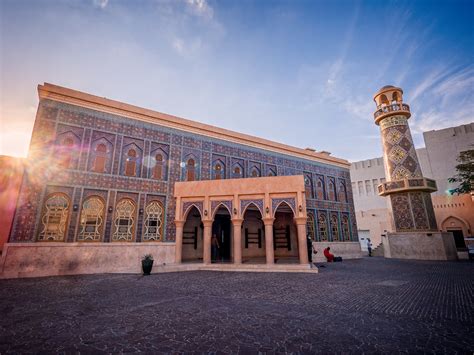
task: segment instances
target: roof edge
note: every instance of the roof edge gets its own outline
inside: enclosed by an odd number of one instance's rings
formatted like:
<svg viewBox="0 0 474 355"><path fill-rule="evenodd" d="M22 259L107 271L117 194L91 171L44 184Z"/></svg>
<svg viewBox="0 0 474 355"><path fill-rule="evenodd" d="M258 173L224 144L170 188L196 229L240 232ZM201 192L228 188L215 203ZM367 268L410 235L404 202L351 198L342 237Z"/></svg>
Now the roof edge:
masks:
<svg viewBox="0 0 474 355"><path fill-rule="evenodd" d="M213 138L280 153L310 160L317 162L347 168L351 167L349 161L320 153L314 152L250 135L229 130L156 111L113 100L68 88L48 83L42 85L38 85L38 94L40 99L47 99L67 103L100 111L120 115L129 118L156 124L183 131L202 135Z"/></svg>

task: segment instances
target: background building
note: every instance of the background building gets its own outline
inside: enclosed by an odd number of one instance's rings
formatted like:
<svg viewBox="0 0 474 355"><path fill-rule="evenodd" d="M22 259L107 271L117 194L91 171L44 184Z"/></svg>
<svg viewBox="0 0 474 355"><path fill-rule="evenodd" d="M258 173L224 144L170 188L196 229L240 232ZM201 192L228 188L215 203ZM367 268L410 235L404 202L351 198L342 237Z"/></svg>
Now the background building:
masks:
<svg viewBox="0 0 474 355"><path fill-rule="evenodd" d="M474 123L438 130L423 132L425 147L416 150L424 177L435 179L439 190L431 194L439 231L453 231L458 249L464 246L464 238L473 234L474 222L474 203L470 195L450 195L449 190L455 188L456 184L449 183L448 179L456 174L455 166L459 163L456 160L460 152L474 148ZM351 177L357 223L361 245L365 248L366 239L369 235L375 247L381 243L381 234L392 230L390 210L385 198L378 195L376 185L385 182L385 173L383 157L364 160L351 163Z"/></svg>

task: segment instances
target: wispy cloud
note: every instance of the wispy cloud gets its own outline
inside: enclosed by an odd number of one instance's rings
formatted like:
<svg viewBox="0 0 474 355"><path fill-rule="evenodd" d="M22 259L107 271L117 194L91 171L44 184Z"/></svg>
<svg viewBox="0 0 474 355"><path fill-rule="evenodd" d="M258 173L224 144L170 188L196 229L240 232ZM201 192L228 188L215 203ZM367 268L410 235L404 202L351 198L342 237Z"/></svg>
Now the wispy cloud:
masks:
<svg viewBox="0 0 474 355"><path fill-rule="evenodd" d="M109 0L93 0L93 2L94 6L98 7L102 9L105 9L107 7Z"/></svg>
<svg viewBox="0 0 474 355"><path fill-rule="evenodd" d="M186 0L187 7L190 12L198 16L201 16L207 19L212 19L214 15L214 11L213 9L206 0Z"/></svg>
<svg viewBox="0 0 474 355"><path fill-rule="evenodd" d="M441 70L437 69L430 73L415 89L411 101L416 103L412 106L414 109L414 119L411 123L413 134L420 135L426 131L445 128L474 122L474 66L471 65L462 69Z"/></svg>

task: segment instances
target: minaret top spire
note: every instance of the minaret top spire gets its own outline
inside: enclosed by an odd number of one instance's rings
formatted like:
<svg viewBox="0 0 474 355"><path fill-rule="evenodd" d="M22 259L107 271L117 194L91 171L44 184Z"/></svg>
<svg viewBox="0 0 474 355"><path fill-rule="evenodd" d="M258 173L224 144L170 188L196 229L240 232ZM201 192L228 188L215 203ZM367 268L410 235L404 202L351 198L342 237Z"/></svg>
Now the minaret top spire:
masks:
<svg viewBox="0 0 474 355"><path fill-rule="evenodd" d="M411 115L409 106L403 103L403 89L390 85L386 85L379 90L374 96L374 100L377 106L377 109L374 113L375 124L379 125L380 121L386 117L392 115L400 115L408 119Z"/></svg>

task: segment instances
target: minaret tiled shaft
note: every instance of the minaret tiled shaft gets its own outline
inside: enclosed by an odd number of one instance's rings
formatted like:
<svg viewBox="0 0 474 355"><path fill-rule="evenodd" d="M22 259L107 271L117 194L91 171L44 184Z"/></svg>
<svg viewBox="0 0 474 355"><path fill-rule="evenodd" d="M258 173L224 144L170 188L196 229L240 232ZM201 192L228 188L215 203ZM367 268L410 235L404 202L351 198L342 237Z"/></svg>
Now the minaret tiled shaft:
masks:
<svg viewBox="0 0 474 355"><path fill-rule="evenodd" d="M387 182L378 186L379 195L390 197L395 228L397 232L422 231L436 231L437 227L430 193L437 190L435 181L423 177L408 124L408 120L411 115L409 106L403 102L402 97L403 93L402 89L391 86L385 86L373 97L378 109L374 112L375 123L380 126L381 132Z"/></svg>

